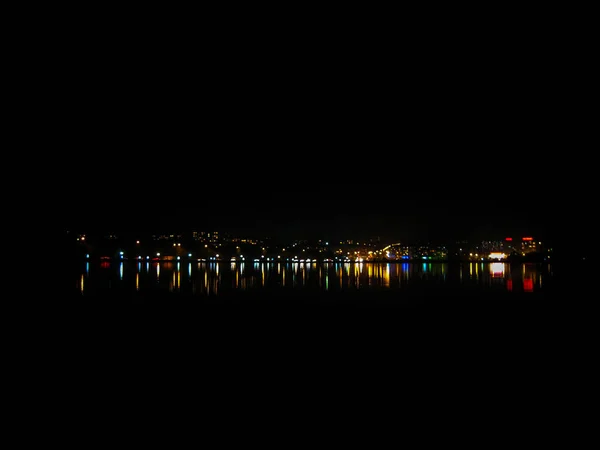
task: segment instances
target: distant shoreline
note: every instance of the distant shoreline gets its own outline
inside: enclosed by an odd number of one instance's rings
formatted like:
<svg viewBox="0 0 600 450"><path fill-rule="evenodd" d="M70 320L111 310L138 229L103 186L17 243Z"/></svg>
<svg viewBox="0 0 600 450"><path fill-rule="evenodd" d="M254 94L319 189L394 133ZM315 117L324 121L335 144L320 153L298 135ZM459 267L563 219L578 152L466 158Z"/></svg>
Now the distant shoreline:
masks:
<svg viewBox="0 0 600 450"><path fill-rule="evenodd" d="M364 260L360 261L356 260L339 260L317 259L298 260L270 258L258 259L259 258L229 259L225 258L213 259L182 257L164 257L166 258L156 257L151 258L147 257L122 258L114 257L90 257L80 256L76 258L83 262L120 262L153 263L159 262L172 263L176 262L185 263L204 263L208 264L221 263L284 264L374 264L404 264L453 263L481 263L485 264L492 263L522 264L527 263L545 263L549 264L557 262L557 259L550 260L528 259L505 259L501 260L495 259L468 260L458 259L404 259L390 260L382 259Z"/></svg>

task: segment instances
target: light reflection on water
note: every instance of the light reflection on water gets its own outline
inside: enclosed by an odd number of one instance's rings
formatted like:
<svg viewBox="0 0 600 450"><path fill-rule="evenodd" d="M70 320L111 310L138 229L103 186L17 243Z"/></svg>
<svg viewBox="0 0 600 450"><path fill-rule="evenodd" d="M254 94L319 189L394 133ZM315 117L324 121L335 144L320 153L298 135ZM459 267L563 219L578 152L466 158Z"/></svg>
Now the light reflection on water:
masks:
<svg viewBox="0 0 600 450"><path fill-rule="evenodd" d="M81 267L77 287L83 295L99 289L116 289L136 291L150 291L158 289L202 295L215 295L222 291L244 291L266 289L307 289L317 291L374 290L399 290L414 287L435 287L454 286L512 292L535 292L541 290L544 283L551 275L550 265L532 264L485 263L479 262L452 265L445 263L290 263L220 263L216 262L181 265L170 262L140 263L120 262L116 264L105 263L97 264L87 262Z"/></svg>

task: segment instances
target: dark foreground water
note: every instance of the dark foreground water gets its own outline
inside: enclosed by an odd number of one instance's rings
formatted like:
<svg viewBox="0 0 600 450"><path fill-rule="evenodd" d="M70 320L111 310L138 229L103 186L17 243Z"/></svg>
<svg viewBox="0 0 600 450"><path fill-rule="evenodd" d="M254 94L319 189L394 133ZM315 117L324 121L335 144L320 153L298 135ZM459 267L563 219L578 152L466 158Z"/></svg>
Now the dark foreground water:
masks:
<svg viewBox="0 0 600 450"><path fill-rule="evenodd" d="M483 430L479 442L507 431L493 428L496 423L517 430L530 429L544 412L563 421L563 411L577 411L581 405L561 405L565 399L589 399L586 378L592 378L597 332L594 295L584 295L595 273L576 265L569 269L533 264L270 264L192 264L82 261L75 264L68 276L71 303L49 295L36 323L14 336L33 336L31 348L38 351L19 352L37 365L27 371L33 379L30 384L60 397L47 404L64 404L68 393L79 401L70 410L88 424L92 418L82 404L101 411L104 425L107 411L127 428L142 409L156 417L189 415L190 406L217 420L231 431L232 417L254 417L261 421L260 431L266 434L264 408L287 423L307 423L306 411L328 428L340 410L361 419L379 408L395 422L412 424L399 416L397 409L429 426L433 412L463 435L440 432L444 439L463 439ZM291 408L303 413L302 422L287 414ZM537 430L535 440L548 431L549 421L543 420L544 428ZM55 374L58 381L43 385L49 374ZM13 315L5 314L5 322L12 322ZM457 427L446 418L461 420ZM343 425L352 424L341 414ZM23 315L30 324L32 313Z"/></svg>
<svg viewBox="0 0 600 450"><path fill-rule="evenodd" d="M133 323L156 331L173 326L176 330L213 331L218 334L224 330L247 329L252 337L270 328L272 334L286 334L291 330L297 331L294 335L303 336L307 328L316 327L327 333L338 327L341 334L352 334L359 330L371 329L374 333L413 329L448 330L452 335L476 327L475 334L497 330L493 336L509 337L511 327L546 338L550 333L566 335L566 329L579 332L590 328L577 325L579 317L591 319L590 308L595 305L593 265L570 264L446 263L219 263L193 262L79 261L73 265L68 282L69 301L63 303L48 298L46 310L64 324L85 326L91 322L99 324L120 322L128 331ZM545 332L533 333L542 326Z"/></svg>
<svg viewBox="0 0 600 450"><path fill-rule="evenodd" d="M268 392L267 383L282 392L340 386L344 397L353 401L358 385L370 392L379 386L387 390L394 386L408 393L418 380L425 380L426 388L414 392L446 391L461 397L477 384L476 396L487 402L489 392L526 392L527 399L540 381L554 377L552 385L539 390L545 401L555 401L556 386L564 386L564 372L578 376L588 373L597 336L594 289L586 295L594 277L592 266L573 265L569 268L540 264L311 264L152 263L83 261L75 263L68 282L72 301L63 302L51 296L38 313L36 346L46 346L53 361L58 352L69 369L68 381L86 374L102 374L95 387L112 380L128 389L149 378L152 382L143 395L165 384L164 379L193 375L194 385L208 391L225 383L226 387L215 392ZM180 382L171 380L165 387L176 388ZM128 370L136 374L135 378L123 379ZM408 375L412 382L397 381ZM387 391L378 396L387 399ZM24 316L29 323L32 313Z"/></svg>

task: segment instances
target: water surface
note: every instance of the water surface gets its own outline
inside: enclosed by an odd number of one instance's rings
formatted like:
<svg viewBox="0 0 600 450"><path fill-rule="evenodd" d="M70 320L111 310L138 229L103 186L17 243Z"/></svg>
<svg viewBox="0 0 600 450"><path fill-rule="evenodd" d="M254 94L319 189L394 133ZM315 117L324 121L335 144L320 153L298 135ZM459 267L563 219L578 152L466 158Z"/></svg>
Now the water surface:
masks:
<svg viewBox="0 0 600 450"><path fill-rule="evenodd" d="M267 292L285 294L293 293L312 294L332 293L336 294L353 293L365 294L383 292L402 294L415 293L450 293L457 295L468 292L518 294L539 294L551 289L554 279L553 267L548 264L470 263L463 264L441 263L267 263L182 262L89 261L81 264L76 272L75 289L82 297L100 294L181 294L196 297L218 297L230 294L248 293L259 294Z"/></svg>

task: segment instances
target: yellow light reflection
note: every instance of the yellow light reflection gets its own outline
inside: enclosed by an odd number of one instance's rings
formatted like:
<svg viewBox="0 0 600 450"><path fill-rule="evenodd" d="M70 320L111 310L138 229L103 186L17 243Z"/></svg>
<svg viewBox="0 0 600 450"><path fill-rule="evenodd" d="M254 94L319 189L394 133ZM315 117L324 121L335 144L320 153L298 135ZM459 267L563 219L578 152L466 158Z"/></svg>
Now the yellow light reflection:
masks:
<svg viewBox="0 0 600 450"><path fill-rule="evenodd" d="M390 265L388 264L382 268L382 273L383 283L384 287L389 287L390 285Z"/></svg>

